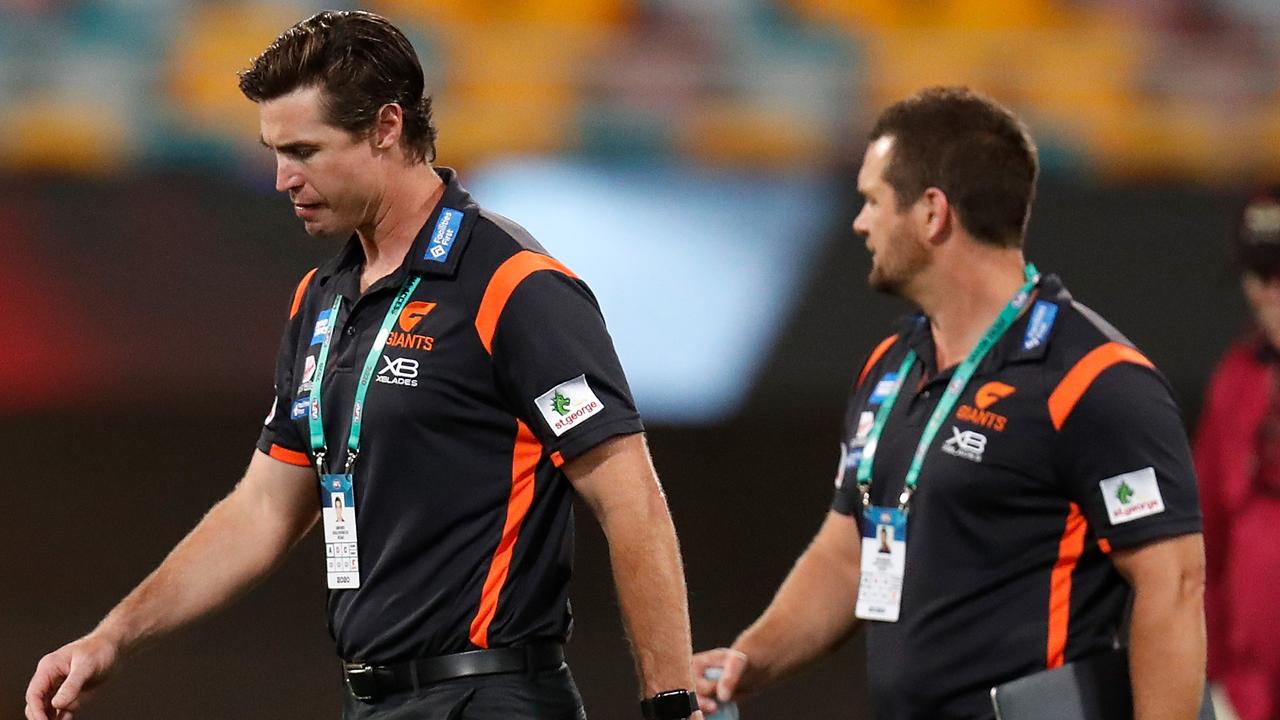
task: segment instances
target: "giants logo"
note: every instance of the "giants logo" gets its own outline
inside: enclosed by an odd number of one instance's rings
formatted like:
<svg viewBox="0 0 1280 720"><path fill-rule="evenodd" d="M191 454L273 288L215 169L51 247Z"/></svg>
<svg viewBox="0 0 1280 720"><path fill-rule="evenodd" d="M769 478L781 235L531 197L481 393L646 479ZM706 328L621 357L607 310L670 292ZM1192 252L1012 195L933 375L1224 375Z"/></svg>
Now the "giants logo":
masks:
<svg viewBox="0 0 1280 720"><path fill-rule="evenodd" d="M406 349L429 351L433 349L434 338L426 335L413 334L413 331L434 308L437 303L416 301L405 306L398 319L398 326L401 332L393 331L389 334L387 342L388 346Z"/></svg>
<svg viewBox="0 0 1280 720"><path fill-rule="evenodd" d="M988 410L994 403L1015 393L1017 388L1000 382L989 382L982 386L975 394L975 407L967 405L961 405L956 414L957 419L999 432L1003 431L1007 423L1007 417Z"/></svg>

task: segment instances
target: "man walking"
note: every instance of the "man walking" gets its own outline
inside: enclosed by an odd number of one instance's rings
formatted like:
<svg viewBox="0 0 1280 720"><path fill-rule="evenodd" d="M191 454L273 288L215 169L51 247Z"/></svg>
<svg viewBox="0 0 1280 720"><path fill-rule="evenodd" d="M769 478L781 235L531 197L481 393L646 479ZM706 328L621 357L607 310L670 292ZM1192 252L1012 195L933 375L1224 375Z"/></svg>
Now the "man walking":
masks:
<svg viewBox="0 0 1280 720"><path fill-rule="evenodd" d="M886 109L873 128L857 184L866 202L852 226L872 254L871 287L907 299L921 309L875 349L861 370L846 416L842 461L830 514L762 616L732 645L695 656L695 673L722 666L719 681L699 680L702 709L764 687L824 655L865 624L874 717L887 720L994 717L989 691L1001 683L1108 651L1121 638L1127 601L1133 598L1127 650L1136 720L1191 720L1200 704L1204 677L1203 554L1195 481L1183 426L1164 379L1122 335L1023 258L1023 242L1038 169L1035 148L1022 124L1009 111L968 90L934 87ZM888 553L878 552L878 537L887 538Z"/></svg>
<svg viewBox="0 0 1280 720"><path fill-rule="evenodd" d="M294 296L277 366L275 401L245 476L153 572L88 635L41 659L27 692L27 718L43 720L72 712L127 652L226 604L276 567L288 550L321 518L325 535L329 622L346 683L345 718L582 718L582 704L562 655L571 624L568 599L575 492L593 509L608 538L621 608L632 642L647 718L685 718L694 714L685 587L676 538L644 441L638 414L594 298L581 279L548 255L520 226L477 205L451 170L433 167L436 134L419 61L405 36L385 19L365 12L323 12L288 29L241 75L240 89L259 106L262 143L277 157L276 182L311 235L344 235L350 239L339 256L303 277Z"/></svg>

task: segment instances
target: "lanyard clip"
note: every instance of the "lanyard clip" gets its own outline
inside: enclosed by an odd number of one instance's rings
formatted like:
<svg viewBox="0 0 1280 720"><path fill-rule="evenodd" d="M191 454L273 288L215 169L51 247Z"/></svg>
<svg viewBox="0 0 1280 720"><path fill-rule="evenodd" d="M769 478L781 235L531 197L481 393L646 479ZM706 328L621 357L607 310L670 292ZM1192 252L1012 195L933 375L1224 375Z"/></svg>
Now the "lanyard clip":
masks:
<svg viewBox="0 0 1280 720"><path fill-rule="evenodd" d="M345 472L348 476L352 476L354 466L359 454L359 450L350 450L346 458L345 465Z"/></svg>
<svg viewBox="0 0 1280 720"><path fill-rule="evenodd" d="M324 475L325 473L324 469L325 463L325 452L322 450L315 452L315 460L314 460L318 475Z"/></svg>
<svg viewBox="0 0 1280 720"><path fill-rule="evenodd" d="M899 509L905 513L908 509L909 502L914 492L914 488L910 486L906 486L900 495L899 502Z"/></svg>

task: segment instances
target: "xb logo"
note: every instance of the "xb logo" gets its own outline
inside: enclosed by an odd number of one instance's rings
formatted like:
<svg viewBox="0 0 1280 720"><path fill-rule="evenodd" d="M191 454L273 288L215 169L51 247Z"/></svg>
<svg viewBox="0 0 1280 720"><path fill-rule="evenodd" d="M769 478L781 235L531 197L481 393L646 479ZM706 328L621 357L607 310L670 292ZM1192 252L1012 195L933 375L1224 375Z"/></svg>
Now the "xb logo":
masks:
<svg viewBox="0 0 1280 720"><path fill-rule="evenodd" d="M383 356L384 365L375 380L380 383L416 387L418 383L419 361L411 358L393 358Z"/></svg>
<svg viewBox="0 0 1280 720"><path fill-rule="evenodd" d="M398 319L398 325L403 332L412 332L421 322L435 307L437 303L416 301L408 304L402 311Z"/></svg>
<svg viewBox="0 0 1280 720"><path fill-rule="evenodd" d="M409 358L398 358L382 357L385 364L380 373L390 373L392 376L402 378L417 378L419 366L419 361Z"/></svg>

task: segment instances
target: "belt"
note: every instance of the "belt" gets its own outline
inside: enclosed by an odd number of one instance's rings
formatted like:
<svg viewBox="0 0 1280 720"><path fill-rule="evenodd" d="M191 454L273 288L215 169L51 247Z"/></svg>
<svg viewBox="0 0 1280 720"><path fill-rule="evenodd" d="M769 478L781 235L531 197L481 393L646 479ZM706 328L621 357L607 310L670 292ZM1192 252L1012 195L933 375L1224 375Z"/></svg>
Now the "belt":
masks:
<svg viewBox="0 0 1280 720"><path fill-rule="evenodd" d="M425 685L463 677L492 674L530 672L557 667L564 662L563 646L558 643L542 643L523 646L478 650L424 658L388 665L373 665L365 663L342 663L345 682L355 698L368 703L391 693L417 689Z"/></svg>

